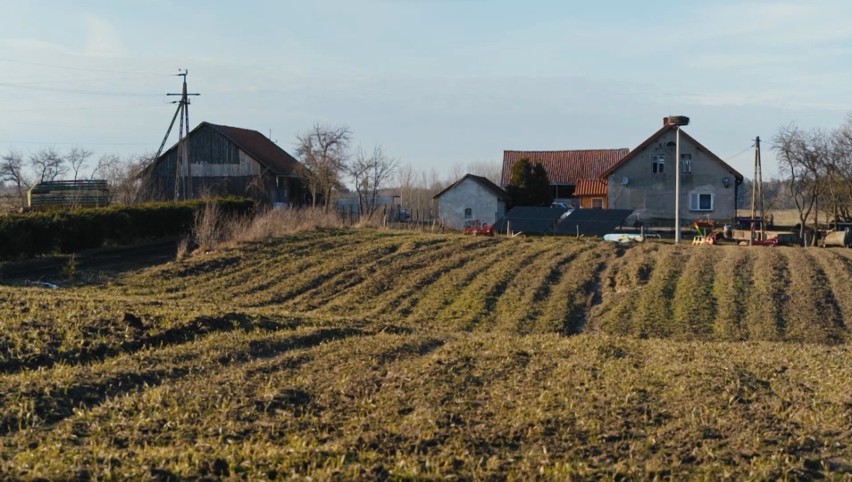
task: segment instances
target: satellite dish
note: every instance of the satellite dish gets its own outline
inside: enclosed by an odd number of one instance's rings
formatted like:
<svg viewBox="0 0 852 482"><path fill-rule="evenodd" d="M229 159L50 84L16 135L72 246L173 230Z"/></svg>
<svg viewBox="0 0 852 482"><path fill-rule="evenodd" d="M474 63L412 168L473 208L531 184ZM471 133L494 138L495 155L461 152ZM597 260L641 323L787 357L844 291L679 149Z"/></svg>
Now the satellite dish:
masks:
<svg viewBox="0 0 852 482"><path fill-rule="evenodd" d="M623 186L627 186L629 181L627 177L623 177L621 181L621 183Z"/></svg>

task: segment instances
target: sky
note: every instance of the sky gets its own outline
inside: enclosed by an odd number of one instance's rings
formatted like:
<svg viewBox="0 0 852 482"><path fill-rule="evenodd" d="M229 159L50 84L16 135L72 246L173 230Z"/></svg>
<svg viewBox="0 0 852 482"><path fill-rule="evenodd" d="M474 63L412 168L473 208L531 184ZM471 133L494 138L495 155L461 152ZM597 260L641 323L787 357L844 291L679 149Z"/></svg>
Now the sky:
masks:
<svg viewBox="0 0 852 482"><path fill-rule="evenodd" d="M753 138L762 139L764 177L778 173L770 141L779 128L793 123L805 129L832 129L845 122L852 108L852 1L637 1L371 0L254 1L184 0L0 0L0 154L14 150L26 154L48 146L64 151L74 146L127 157L157 150L175 111L174 98L164 94L180 91L179 69L188 69L189 90L202 94L191 99L190 126L206 121L261 131L292 154L297 136L315 124L350 127L356 147L382 146L386 154L418 169L449 173L457 166L483 161L501 162L503 150L634 148L661 127L666 115L687 115L692 121L684 130L747 177L753 176Z"/></svg>

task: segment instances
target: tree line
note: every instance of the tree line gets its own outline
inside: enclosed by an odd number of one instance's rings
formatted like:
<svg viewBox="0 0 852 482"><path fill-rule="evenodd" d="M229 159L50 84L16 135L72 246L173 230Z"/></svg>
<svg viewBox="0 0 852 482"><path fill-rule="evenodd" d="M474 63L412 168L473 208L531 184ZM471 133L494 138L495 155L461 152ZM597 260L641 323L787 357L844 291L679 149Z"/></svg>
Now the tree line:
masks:
<svg viewBox="0 0 852 482"><path fill-rule="evenodd" d="M152 155L143 155L131 156L124 160L113 154L104 154L94 160L94 152L85 148L74 146L63 153L52 147L44 147L25 155L22 151L10 150L0 156L0 185L6 184L16 198L21 210L26 209L27 205L26 192L37 183L61 180L82 180L105 179L110 187L110 203L128 204L133 202L138 186L137 175L141 168L151 160Z"/></svg>
<svg viewBox="0 0 852 482"><path fill-rule="evenodd" d="M392 189L397 192L400 207L411 212L425 213L424 216L435 216L433 196L466 173L481 175L499 184L501 169L500 163L483 161L455 165L445 175L433 169L420 169L400 162L386 154L381 144L365 150L362 146L353 147L353 133L347 126L328 126L317 124L308 130L297 135L294 153L302 164L302 173L310 205L328 210L334 206L335 199L342 194L353 194L356 198L361 215L371 216L382 206L381 195L384 189ZM103 179L108 182L111 204L131 204L138 201L138 192L141 187L140 172L155 159L153 154L133 155L122 158L114 154L104 154L98 157L89 149L75 146L63 152L51 147L44 147L29 153L11 149L0 156L0 188L22 211L27 208L27 191L40 182L63 180L84 180Z"/></svg>
<svg viewBox="0 0 852 482"><path fill-rule="evenodd" d="M804 237L808 221L816 232L821 223L833 225L836 229L838 224L852 222L852 114L843 124L833 130L813 129L803 129L794 124L782 126L773 138L773 147L776 151L779 169L785 184L787 193L798 215L799 220L800 236Z"/></svg>

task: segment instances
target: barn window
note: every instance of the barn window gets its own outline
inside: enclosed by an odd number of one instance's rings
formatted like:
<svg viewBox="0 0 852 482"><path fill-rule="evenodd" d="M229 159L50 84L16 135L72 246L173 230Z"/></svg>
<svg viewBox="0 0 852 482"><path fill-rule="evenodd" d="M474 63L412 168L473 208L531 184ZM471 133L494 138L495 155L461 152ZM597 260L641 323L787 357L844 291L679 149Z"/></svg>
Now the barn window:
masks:
<svg viewBox="0 0 852 482"><path fill-rule="evenodd" d="M472 217L472 209L470 208L465 208L464 213L464 218L467 219L471 219Z"/></svg>
<svg viewBox="0 0 852 482"><path fill-rule="evenodd" d="M653 157L652 172L660 174L664 173L665 163L665 156L661 155L658 155Z"/></svg>
<svg viewBox="0 0 852 482"><path fill-rule="evenodd" d="M691 173L692 169L692 154L681 154L681 173Z"/></svg>
<svg viewBox="0 0 852 482"><path fill-rule="evenodd" d="M591 207L594 209L602 209L603 207L603 198L592 198L591 203Z"/></svg>
<svg viewBox="0 0 852 482"><path fill-rule="evenodd" d="M690 195L690 211L713 211L714 202L712 193L701 193L692 192Z"/></svg>

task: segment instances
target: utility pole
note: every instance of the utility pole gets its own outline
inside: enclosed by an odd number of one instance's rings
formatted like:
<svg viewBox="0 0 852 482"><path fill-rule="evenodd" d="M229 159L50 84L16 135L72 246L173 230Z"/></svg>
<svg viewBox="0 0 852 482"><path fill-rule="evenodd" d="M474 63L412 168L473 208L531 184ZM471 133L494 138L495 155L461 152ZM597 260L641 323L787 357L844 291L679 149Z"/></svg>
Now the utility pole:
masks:
<svg viewBox="0 0 852 482"><path fill-rule="evenodd" d="M759 208L760 214L760 241L765 240L766 235L765 224L766 218L764 208L764 198L762 188L762 171L760 149L760 139L758 135L755 140L755 155L754 174L752 190L751 228L749 244L752 244L755 238L755 224L756 208Z"/></svg>
<svg viewBox="0 0 852 482"><path fill-rule="evenodd" d="M197 96L201 94L197 93L188 93L186 76L188 75L188 70L184 70L175 75L183 77L182 89L182 93L168 93L167 96L181 96L180 100L175 102L178 106L177 110L161 146L159 151L161 151L172 128L176 117L180 116L179 131L179 137L177 151L177 157L175 167L175 187L174 200L180 200L180 192L181 164L186 163L183 191L183 198L188 199L192 194L192 185L191 162L189 154L189 144L188 140L189 126L189 96Z"/></svg>
<svg viewBox="0 0 852 482"><path fill-rule="evenodd" d="M674 125L676 130L675 151L675 198L674 202L675 206L675 244L681 244L681 238L680 207L681 169L680 148L680 135L681 127L689 124L689 118L685 116L668 116L665 120L665 125Z"/></svg>

